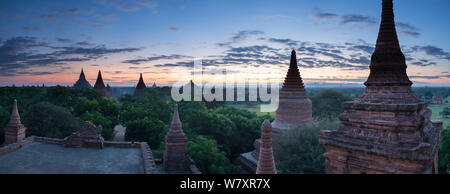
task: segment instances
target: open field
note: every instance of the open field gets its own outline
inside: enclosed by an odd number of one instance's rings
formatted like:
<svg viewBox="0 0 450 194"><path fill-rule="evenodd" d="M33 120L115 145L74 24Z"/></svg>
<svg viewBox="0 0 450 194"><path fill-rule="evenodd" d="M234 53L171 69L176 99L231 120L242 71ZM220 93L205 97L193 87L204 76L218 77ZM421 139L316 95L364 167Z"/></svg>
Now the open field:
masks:
<svg viewBox="0 0 450 194"><path fill-rule="evenodd" d="M439 120L443 121L443 125L444 129L448 126L450 125L450 118L444 118L439 115L439 114L445 107L449 107L450 105L448 102L447 104L437 105L438 104L433 104L429 105L429 107L432 111L432 114L431 119L434 120Z"/></svg>
<svg viewBox="0 0 450 194"><path fill-rule="evenodd" d="M275 117L275 112L265 113L267 112L261 112L260 109L260 104L249 105L245 104L228 104L228 105L236 108L241 109L247 110L251 112L254 112L259 116L267 114L269 114L273 117Z"/></svg>

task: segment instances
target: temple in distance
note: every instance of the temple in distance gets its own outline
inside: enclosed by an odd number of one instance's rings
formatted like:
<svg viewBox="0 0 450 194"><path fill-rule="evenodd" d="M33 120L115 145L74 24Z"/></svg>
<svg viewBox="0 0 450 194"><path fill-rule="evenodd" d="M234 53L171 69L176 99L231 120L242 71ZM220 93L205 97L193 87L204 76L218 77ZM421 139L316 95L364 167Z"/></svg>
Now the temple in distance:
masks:
<svg viewBox="0 0 450 194"><path fill-rule="evenodd" d="M94 86L94 90L105 96L108 96L107 88L106 88L104 83L103 80L101 73L101 72L99 69L98 76L96 82Z"/></svg>
<svg viewBox="0 0 450 194"><path fill-rule="evenodd" d="M81 72L79 78L76 83L75 83L73 87L74 87L74 89L84 90L87 89L91 89L92 87L91 85L87 80L84 73L83 69L82 67Z"/></svg>

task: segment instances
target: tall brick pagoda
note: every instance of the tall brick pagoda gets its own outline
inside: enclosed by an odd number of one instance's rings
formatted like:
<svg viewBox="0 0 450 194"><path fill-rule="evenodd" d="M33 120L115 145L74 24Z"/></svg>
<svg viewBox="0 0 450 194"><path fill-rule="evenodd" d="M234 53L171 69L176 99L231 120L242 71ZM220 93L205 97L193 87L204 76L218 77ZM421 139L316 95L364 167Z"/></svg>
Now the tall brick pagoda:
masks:
<svg viewBox="0 0 450 194"><path fill-rule="evenodd" d="M405 58L399 46L395 26L392 0L382 0L382 18L375 50L371 58L370 75L365 83L366 89L355 101L343 103L344 113L340 114L341 126L335 131L329 131L325 130L320 132L319 141L326 149L324 156L326 160L326 173L363 173L402 173L413 173L417 174L426 173L437 173L437 169L439 138L442 127L442 122L430 122L431 110L427 107L429 103L418 97L411 89L412 83L407 76Z"/></svg>
<svg viewBox="0 0 450 194"><path fill-rule="evenodd" d="M102 77L101 72L99 69L98 76L96 82L94 86L94 90L104 95L105 96L107 96L107 90L104 83Z"/></svg>
<svg viewBox="0 0 450 194"><path fill-rule="evenodd" d="M290 64L283 86L280 92L278 110L277 108L275 119L271 125L273 137L277 138L285 131L305 126L309 126L312 125L312 105L311 100L307 97L303 82L299 72L295 50L292 50ZM244 173L252 174L256 172L257 165L259 158L260 148L262 144L261 139L256 139L253 144L255 150L245 153L240 154L236 161L236 162L241 168Z"/></svg>
<svg viewBox="0 0 450 194"><path fill-rule="evenodd" d="M141 72L139 80L134 93L134 96L141 97L143 97L145 95L146 91L146 86L143 80L142 74Z"/></svg>
<svg viewBox="0 0 450 194"><path fill-rule="evenodd" d="M271 123L267 120L265 120L262 125L261 128L261 140L259 152L259 157L257 165L256 174L276 174L276 170L273 153L272 146L272 128Z"/></svg>
<svg viewBox="0 0 450 194"><path fill-rule="evenodd" d="M92 88L91 84L86 80L85 75L82 67L81 72L79 78L75 84L74 83L74 88L76 89L83 90Z"/></svg>
<svg viewBox="0 0 450 194"><path fill-rule="evenodd" d="M12 111L9 122L4 129L4 141L3 145L7 145L24 139L25 137L26 130L25 126L21 123L20 116L18 112L17 104L17 100L14 100L13 108Z"/></svg>
<svg viewBox="0 0 450 194"><path fill-rule="evenodd" d="M178 107L175 103L174 107L174 111L170 129L165 138L165 151L163 157L163 162L165 171L169 172L178 171L184 171L189 168L190 163L187 154L187 138L182 129L182 125L179 116L178 111Z"/></svg>
<svg viewBox="0 0 450 194"><path fill-rule="evenodd" d="M272 124L274 136L278 136L284 131L293 129L307 125L312 125L312 105L311 100L307 97L303 82L301 77L299 71L297 63L296 53L293 49L291 56L290 65L282 88L280 92L278 110L277 108L275 119Z"/></svg>

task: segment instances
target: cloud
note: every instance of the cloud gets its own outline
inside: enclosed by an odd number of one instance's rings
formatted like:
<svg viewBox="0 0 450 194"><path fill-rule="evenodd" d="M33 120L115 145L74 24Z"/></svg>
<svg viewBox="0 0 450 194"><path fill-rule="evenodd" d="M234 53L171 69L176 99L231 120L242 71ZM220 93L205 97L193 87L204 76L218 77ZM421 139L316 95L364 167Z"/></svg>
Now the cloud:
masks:
<svg viewBox="0 0 450 194"><path fill-rule="evenodd" d="M296 41L291 39L280 39L274 38L273 38L266 39L270 42L273 42L283 44L291 47L296 46L298 46L299 42L300 41Z"/></svg>
<svg viewBox="0 0 450 194"><path fill-rule="evenodd" d="M401 34L412 37L417 38L419 37L420 33L419 32L409 31L400 31Z"/></svg>
<svg viewBox="0 0 450 194"><path fill-rule="evenodd" d="M334 19L338 17L339 16L338 14L322 12L320 9L316 8L312 10L312 16L317 19L322 20Z"/></svg>
<svg viewBox="0 0 450 194"><path fill-rule="evenodd" d="M179 32L181 30L179 28L173 27L169 27L169 29L168 27L169 31L175 32Z"/></svg>
<svg viewBox="0 0 450 194"><path fill-rule="evenodd" d="M244 31L240 31L232 36L231 39L232 40L228 42L218 43L216 44L220 47L228 47L233 44L236 43L241 42L246 40L252 36L262 35L266 33L265 32L258 30L242 30Z"/></svg>
<svg viewBox="0 0 450 194"><path fill-rule="evenodd" d="M252 36L259 35L261 35L265 33L262 31L256 30L252 30L250 31L241 31L237 33L237 34L232 37L232 41L234 42L238 42L243 41L247 39Z"/></svg>
<svg viewBox="0 0 450 194"><path fill-rule="evenodd" d="M30 32L41 31L41 27L37 26L25 26L27 27L23 27L23 30L28 33Z"/></svg>
<svg viewBox="0 0 450 194"><path fill-rule="evenodd" d="M16 37L5 41L0 44L0 76L12 76L22 74L29 71L29 68L38 67L48 67L63 66L69 62L75 62L88 61L112 54L127 52L132 52L140 50L140 48L108 48L103 45L99 45L92 47L80 47L76 46L68 47L60 47L52 46L52 43L38 41L38 39L34 37ZM45 53L39 52L35 50L49 51Z"/></svg>
<svg viewBox="0 0 450 194"><path fill-rule="evenodd" d="M77 8L71 8L67 9L54 9L49 13L44 14L40 15L40 18L45 19L54 19L64 15L72 14L76 14L80 12L81 11Z"/></svg>
<svg viewBox="0 0 450 194"><path fill-rule="evenodd" d="M142 8L153 9L157 7L157 3L153 1L145 0L93 0L93 2L109 7L113 7L121 11L128 12L135 12L141 10Z"/></svg>
<svg viewBox="0 0 450 194"><path fill-rule="evenodd" d="M341 16L341 23L342 25L349 24L366 24L371 25L376 24L376 20L374 18L362 15L359 15L355 14L353 15L345 15Z"/></svg>
<svg viewBox="0 0 450 194"><path fill-rule="evenodd" d="M80 12L81 11L77 8L71 8L69 9L55 9L51 11L55 14L75 14Z"/></svg>
<svg viewBox="0 0 450 194"><path fill-rule="evenodd" d="M418 78L423 79L435 79L446 78L450 77L450 75L440 75L424 76L419 76L415 75L417 76L407 76L412 79Z"/></svg>
<svg viewBox="0 0 450 194"><path fill-rule="evenodd" d="M162 55L151 57L136 59L134 59L122 61L122 63L126 63L138 65L139 64L147 62L151 62L166 59L166 60L179 59L188 58L188 56L174 54L172 55Z"/></svg>
<svg viewBox="0 0 450 194"><path fill-rule="evenodd" d="M74 41L70 39L60 38L56 38L57 41L63 43L70 43Z"/></svg>
<svg viewBox="0 0 450 194"><path fill-rule="evenodd" d="M436 57L437 58L446 60L450 60L450 53L446 52L441 48L434 46L428 45L426 46L416 46L411 49L414 51L421 51L425 53L430 56Z"/></svg>
<svg viewBox="0 0 450 194"><path fill-rule="evenodd" d="M399 22L397 22L396 25L399 31L399 33L404 34L404 35L416 38L418 38L420 34L419 32L419 28L416 27L407 23Z"/></svg>

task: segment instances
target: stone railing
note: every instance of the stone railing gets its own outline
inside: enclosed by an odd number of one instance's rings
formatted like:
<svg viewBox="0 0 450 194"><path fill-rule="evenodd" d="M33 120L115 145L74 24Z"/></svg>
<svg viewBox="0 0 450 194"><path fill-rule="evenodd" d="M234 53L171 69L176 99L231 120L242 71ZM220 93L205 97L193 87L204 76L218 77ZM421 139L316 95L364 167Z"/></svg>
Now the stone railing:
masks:
<svg viewBox="0 0 450 194"><path fill-rule="evenodd" d="M18 149L34 141L35 136L31 136L29 137L24 139L20 141L11 144L5 145L7 146L0 147L0 155L8 153Z"/></svg>
<svg viewBox="0 0 450 194"><path fill-rule="evenodd" d="M43 137L34 137L34 141L37 142L52 144L62 145L64 143L64 139L55 138Z"/></svg>
<svg viewBox="0 0 450 194"><path fill-rule="evenodd" d="M141 142L140 144L142 156L143 161L144 165L144 173L147 174L158 174L158 172L153 156L152 152L150 148L146 142Z"/></svg>

